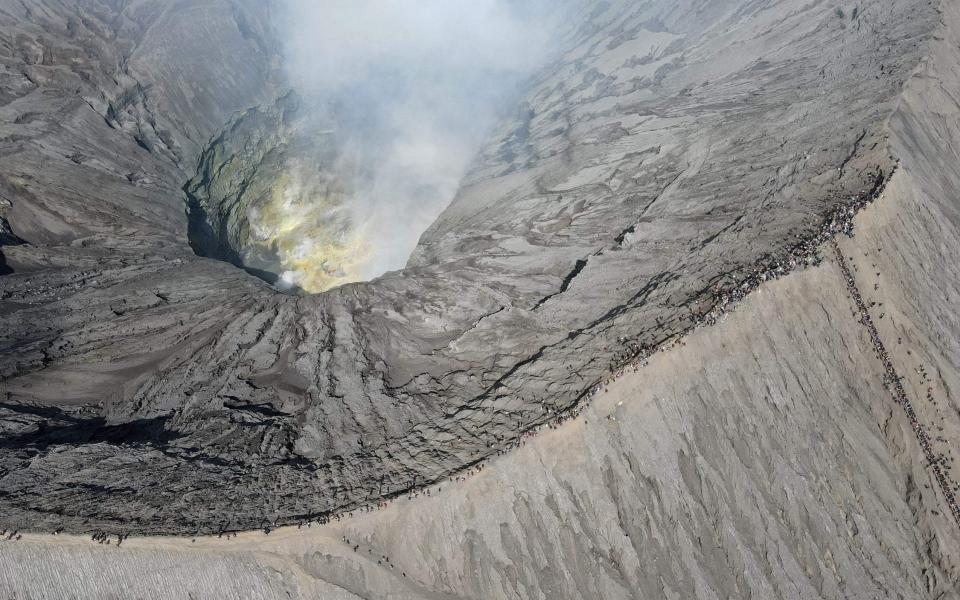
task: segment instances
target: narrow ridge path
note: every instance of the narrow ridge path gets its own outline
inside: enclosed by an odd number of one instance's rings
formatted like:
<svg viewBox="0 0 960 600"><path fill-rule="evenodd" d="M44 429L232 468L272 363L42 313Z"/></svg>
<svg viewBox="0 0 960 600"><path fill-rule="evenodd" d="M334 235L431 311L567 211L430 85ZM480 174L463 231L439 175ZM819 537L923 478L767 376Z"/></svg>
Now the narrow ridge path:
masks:
<svg viewBox="0 0 960 600"><path fill-rule="evenodd" d="M835 238L831 243L844 278L849 293L855 304L860 317L858 321L867 329L873 346L885 369L886 386L890 389L895 401L903 408L924 454L925 459L932 470L937 483L959 528L960 526L960 511L955 496L943 471L931 447L929 436L919 420L911 403L907 397L898 374L874 324L848 264Z"/></svg>

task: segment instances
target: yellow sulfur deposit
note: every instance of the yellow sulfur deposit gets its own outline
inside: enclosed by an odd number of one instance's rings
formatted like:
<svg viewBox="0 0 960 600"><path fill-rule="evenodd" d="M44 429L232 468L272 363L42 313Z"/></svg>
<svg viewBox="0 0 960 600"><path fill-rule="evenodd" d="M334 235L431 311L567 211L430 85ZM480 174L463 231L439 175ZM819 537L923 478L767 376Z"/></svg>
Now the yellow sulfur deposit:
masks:
<svg viewBox="0 0 960 600"><path fill-rule="evenodd" d="M370 250L362 230L355 227L350 212L348 191L334 179L319 173L307 178L301 175L286 174L278 178L268 195L249 213L250 245L276 254L279 261L280 285L297 286L309 293L316 293L347 283L361 280L361 270L370 257Z"/></svg>

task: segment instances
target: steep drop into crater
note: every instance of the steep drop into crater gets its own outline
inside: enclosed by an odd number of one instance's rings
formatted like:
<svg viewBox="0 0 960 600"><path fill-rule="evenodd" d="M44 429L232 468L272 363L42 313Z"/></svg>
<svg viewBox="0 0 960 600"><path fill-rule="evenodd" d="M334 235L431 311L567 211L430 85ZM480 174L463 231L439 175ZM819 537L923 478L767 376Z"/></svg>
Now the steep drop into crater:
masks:
<svg viewBox="0 0 960 600"><path fill-rule="evenodd" d="M352 192L351 166L312 110L304 113L277 65L280 49L267 7L252 1L203 0L182 11L173 4L136 1L124 5L36 0L34 8L4 9L1 57L4 67L2 215L23 245L4 245L0 331L2 515L15 526L46 530L189 533L270 527L335 514L438 481L516 446L525 434L574 410L613 370L715 317L719 308L753 289L760 278L818 262L817 244L881 189L898 163L888 144L888 122L941 19L937 6L923 0L864 1L853 16L820 3L712 1L575 3L555 60L530 79L516 105L487 138L449 206L423 234L404 270L354 283L353 221L339 212ZM315 247L288 246L277 234L304 222L323 234ZM326 293L289 296L223 261L242 266L263 278Z"/></svg>
<svg viewBox="0 0 960 600"><path fill-rule="evenodd" d="M320 107L304 108L300 99L292 92L269 106L250 109L231 121L202 153L197 175L185 185L190 245L198 255L228 261L286 291L297 290L313 293L362 279L363 266L371 253L351 204L363 177L355 157L345 155L342 140L337 139L335 125L322 122Z"/></svg>

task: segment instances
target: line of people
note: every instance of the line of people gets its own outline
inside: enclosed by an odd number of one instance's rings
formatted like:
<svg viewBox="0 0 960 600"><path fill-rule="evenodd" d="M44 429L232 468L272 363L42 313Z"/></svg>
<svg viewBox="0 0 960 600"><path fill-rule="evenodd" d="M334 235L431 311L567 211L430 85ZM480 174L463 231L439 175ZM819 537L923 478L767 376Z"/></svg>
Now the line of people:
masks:
<svg viewBox="0 0 960 600"><path fill-rule="evenodd" d="M928 434L920 422L912 405L907 396L902 384L902 379L897 372L869 312L868 308L859 290L852 272L835 240L832 244L849 292L856 306L860 322L867 328L873 347L885 370L885 381L896 402L903 408L922 450L926 461L930 467L935 479L958 526L960 526L960 507L957 503L954 491L942 466L946 457L937 455L934 451Z"/></svg>
<svg viewBox="0 0 960 600"><path fill-rule="evenodd" d="M788 249L784 258L759 266L735 285L724 287L720 282L710 287L709 310L692 316L692 325L684 331L672 335L651 346L645 346L626 337L617 338L622 350L613 354L608 370L610 375L589 388L568 407L548 406L544 400L539 400L541 417L525 422L521 418L516 421L516 429L512 435L502 436L494 434L498 445L488 444L488 454L465 469L447 476L450 482L461 481L482 471L485 467L484 461L503 455L524 445L526 440L548 430L555 429L568 421L578 418L596 395L606 392L611 382L646 365L653 354L684 345L686 336L699 327L716 323L735 305L765 282L779 278L798 268L821 263L820 249L840 233L852 236L853 218L857 212L878 198L889 178L885 178L882 171L878 171L873 187L834 209L823 221L817 232ZM384 509L396 498L405 496L411 500L422 495L430 497L434 481L418 487L415 480L408 489L383 495L378 490L378 500L368 504L360 504L336 513L329 513L298 522L298 528L310 527L312 522L323 525L353 517L355 512L370 512ZM225 526L218 536L228 538L237 536ZM268 535L277 524L265 522L261 529ZM950 494L952 509L960 525L960 514ZM109 538L95 537L101 543L109 543ZM123 539L121 534L116 541L118 546ZM481 454L481 450L474 450L473 455ZM936 462L932 462L936 470L940 472Z"/></svg>

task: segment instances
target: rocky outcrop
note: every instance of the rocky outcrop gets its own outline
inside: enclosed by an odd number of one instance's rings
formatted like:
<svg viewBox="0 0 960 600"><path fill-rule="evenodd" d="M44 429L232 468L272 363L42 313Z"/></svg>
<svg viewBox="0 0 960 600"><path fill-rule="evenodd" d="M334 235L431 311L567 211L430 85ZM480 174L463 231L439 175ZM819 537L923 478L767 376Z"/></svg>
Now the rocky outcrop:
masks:
<svg viewBox="0 0 960 600"><path fill-rule="evenodd" d="M522 104L489 140L450 207L424 235L405 270L317 295L285 296L238 268L190 252L183 184L199 175L236 115L270 106L287 91L274 75L269 18L259 4L210 0L185 11L152 2L116 6L93 2L45 3L4 12L5 135L10 145L2 159L4 216L23 245L3 246L7 274L0 281L0 375L3 379L2 513L11 526L53 530L176 533L272 527L332 514L442 480L516 444L523 434L574 409L612 368L693 328L717 305L753 286L757 272L783 272L813 257L808 244L847 206L879 191L899 159L887 140L905 83L924 58L937 28L951 32L935 4L912 0L862 2L854 12L819 3L668 2L591 4L560 57L532 82ZM762 403L763 389L736 381L729 394ZM885 509L903 516L903 490L891 482ZM637 481L614 472L609 492L623 498ZM690 400L709 414L711 391L705 388ZM830 405L829 388L818 387L803 394ZM842 455L829 468L850 468L860 460ZM694 437L684 456L710 453ZM217 60L198 59L207 45L216 46Z"/></svg>

